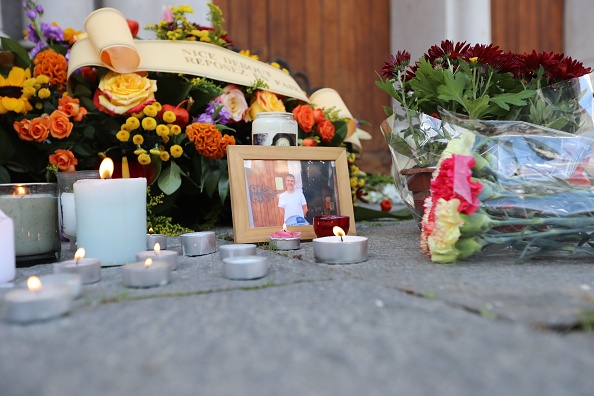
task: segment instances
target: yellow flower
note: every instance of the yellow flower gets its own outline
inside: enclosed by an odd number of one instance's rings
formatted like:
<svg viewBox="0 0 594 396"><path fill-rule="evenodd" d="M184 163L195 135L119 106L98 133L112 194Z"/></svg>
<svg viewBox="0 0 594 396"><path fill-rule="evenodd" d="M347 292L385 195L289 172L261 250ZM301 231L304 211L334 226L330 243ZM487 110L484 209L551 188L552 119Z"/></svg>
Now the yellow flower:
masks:
<svg viewBox="0 0 594 396"><path fill-rule="evenodd" d="M162 137L167 136L168 136L169 132L169 127L163 124L161 124L156 127L156 131L157 135Z"/></svg>
<svg viewBox="0 0 594 396"><path fill-rule="evenodd" d="M463 221L458 210L460 203L459 199L455 198L447 201L441 197L435 204L435 228L427 240L427 244L431 255L431 260L438 263L450 263L456 260L458 253L455 246L461 235L460 228L463 224Z"/></svg>
<svg viewBox="0 0 594 396"><path fill-rule="evenodd" d="M468 59L470 60L469 61L472 63L476 63L478 61L478 57L472 57Z"/></svg>
<svg viewBox="0 0 594 396"><path fill-rule="evenodd" d="M275 62L271 62L270 65L278 69L282 68L281 67L279 63Z"/></svg>
<svg viewBox="0 0 594 396"><path fill-rule="evenodd" d="M163 161L168 161L170 158L170 156L168 152L166 151L162 151L160 154L160 159Z"/></svg>
<svg viewBox="0 0 594 396"><path fill-rule="evenodd" d="M157 89L157 84L155 80L151 80L134 73L128 73L122 74L110 71L103 76L98 87L101 92L97 97L100 105L112 113L117 114L129 114L138 112L151 103L155 101L154 94Z"/></svg>
<svg viewBox="0 0 594 396"><path fill-rule="evenodd" d="M35 81L36 83L41 85L48 84L50 80L48 75L41 74L35 77Z"/></svg>
<svg viewBox="0 0 594 396"><path fill-rule="evenodd" d="M269 91L256 91L249 108L245 116L245 121L252 121L256 119L257 114L261 112L280 111L284 112L286 109L283 102L273 93Z"/></svg>
<svg viewBox="0 0 594 396"><path fill-rule="evenodd" d="M133 143L137 145L141 145L144 141L144 137L142 135L138 134L137 134L133 136Z"/></svg>
<svg viewBox="0 0 594 396"><path fill-rule="evenodd" d="M41 99L45 99L49 98L51 94L50 90L46 88L41 88L37 93L38 97Z"/></svg>
<svg viewBox="0 0 594 396"><path fill-rule="evenodd" d="M130 132L132 129L129 125L125 124L122 124L120 128L121 130Z"/></svg>
<svg viewBox="0 0 594 396"><path fill-rule="evenodd" d="M156 108L158 112L162 110L162 106L161 103L157 102L152 102L154 103L150 104Z"/></svg>
<svg viewBox="0 0 594 396"><path fill-rule="evenodd" d="M130 135L129 131L124 130L120 130L116 135L116 137L119 141L123 142L127 142L129 140L130 136Z"/></svg>
<svg viewBox="0 0 594 396"><path fill-rule="evenodd" d="M355 174L354 175L358 174L359 170L359 167L355 165L352 165L351 168L351 174Z"/></svg>
<svg viewBox="0 0 594 396"><path fill-rule="evenodd" d="M165 144L169 142L170 139L168 135L164 135L166 136L162 136L162 140Z"/></svg>
<svg viewBox="0 0 594 396"><path fill-rule="evenodd" d="M357 178L350 178L350 186L353 188L355 188L358 184Z"/></svg>
<svg viewBox="0 0 594 396"><path fill-rule="evenodd" d="M152 105L146 105L148 106L144 107L143 112L146 116L151 117L156 117L158 111L156 107Z"/></svg>
<svg viewBox="0 0 594 396"><path fill-rule="evenodd" d="M169 127L171 134L175 135L179 135L181 132L181 127L179 125L173 124L174 125L169 125Z"/></svg>
<svg viewBox="0 0 594 396"><path fill-rule="evenodd" d="M151 117L147 117L142 120L142 127L146 130L155 130L156 126L157 128L157 123L155 119Z"/></svg>
<svg viewBox="0 0 594 396"><path fill-rule="evenodd" d="M137 155L145 154L146 152L146 150L142 149L138 149L134 151L134 154Z"/></svg>
<svg viewBox="0 0 594 396"><path fill-rule="evenodd" d="M171 156L173 156L175 158L180 158L183 153L183 148L179 145L172 145L170 148Z"/></svg>
<svg viewBox="0 0 594 396"><path fill-rule="evenodd" d="M172 111L167 111L163 113L163 121L167 123L172 123L176 120L176 116L174 112Z"/></svg>
<svg viewBox="0 0 594 396"><path fill-rule="evenodd" d="M259 60L259 56L256 54L252 54L251 55L250 50L241 50L240 49L239 54L255 60Z"/></svg>
<svg viewBox="0 0 594 396"><path fill-rule="evenodd" d="M23 88L27 80L31 78L30 69L24 69L15 66L11 70L6 78L0 74L0 92L3 92L0 96L0 114L5 114L12 111L16 113L25 114L32 109L32 107L28 100L27 96L24 95Z"/></svg>
<svg viewBox="0 0 594 396"><path fill-rule="evenodd" d="M130 117L126 120L126 124L130 129L128 130L133 130L137 129L140 125L140 122L138 118L134 117Z"/></svg>
<svg viewBox="0 0 594 396"><path fill-rule="evenodd" d="M142 154L138 155L138 162L142 165L147 165L151 163L151 156L145 153L140 153Z"/></svg>
<svg viewBox="0 0 594 396"><path fill-rule="evenodd" d="M361 179L363 178L359 179L358 183L358 187L363 187L365 184L365 179Z"/></svg>
<svg viewBox="0 0 594 396"><path fill-rule="evenodd" d="M161 151L157 149L151 149L149 150L150 154L156 155L160 155Z"/></svg>

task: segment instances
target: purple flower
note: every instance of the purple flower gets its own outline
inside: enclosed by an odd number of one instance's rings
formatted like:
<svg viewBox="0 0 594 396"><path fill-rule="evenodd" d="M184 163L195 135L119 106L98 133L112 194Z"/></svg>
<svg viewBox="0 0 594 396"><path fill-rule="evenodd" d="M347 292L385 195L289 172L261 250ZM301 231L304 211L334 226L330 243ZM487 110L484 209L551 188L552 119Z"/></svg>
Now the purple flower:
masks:
<svg viewBox="0 0 594 396"><path fill-rule="evenodd" d="M34 10L27 10L26 13L27 17L32 20L36 18L38 15L36 11Z"/></svg>
<svg viewBox="0 0 594 396"><path fill-rule="evenodd" d="M206 123L215 124L210 114L204 113L199 116L199 117L194 119L193 122L195 122Z"/></svg>
<svg viewBox="0 0 594 396"><path fill-rule="evenodd" d="M216 118L217 123L225 125L227 125L231 117L230 113L226 108L222 107L221 108Z"/></svg>
<svg viewBox="0 0 594 396"><path fill-rule="evenodd" d="M44 12L44 7L43 9L42 5L37 5L37 8L36 9L39 14L43 14Z"/></svg>
<svg viewBox="0 0 594 396"><path fill-rule="evenodd" d="M55 26L49 23L41 23L41 28L43 33L46 38L46 39L50 40L63 41L64 39L64 35L63 31L59 26Z"/></svg>

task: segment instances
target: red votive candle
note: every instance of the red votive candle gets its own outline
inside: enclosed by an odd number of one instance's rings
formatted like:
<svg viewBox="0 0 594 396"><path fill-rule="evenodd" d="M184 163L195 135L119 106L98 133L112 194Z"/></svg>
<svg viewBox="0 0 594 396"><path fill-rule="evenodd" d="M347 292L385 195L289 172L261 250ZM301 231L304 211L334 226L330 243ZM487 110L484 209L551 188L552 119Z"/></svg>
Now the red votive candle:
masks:
<svg viewBox="0 0 594 396"><path fill-rule="evenodd" d="M317 237L334 236L333 228L337 226L343 229L345 233L348 233L350 221L350 216L325 215L327 216L315 216L313 220L313 225L314 231Z"/></svg>

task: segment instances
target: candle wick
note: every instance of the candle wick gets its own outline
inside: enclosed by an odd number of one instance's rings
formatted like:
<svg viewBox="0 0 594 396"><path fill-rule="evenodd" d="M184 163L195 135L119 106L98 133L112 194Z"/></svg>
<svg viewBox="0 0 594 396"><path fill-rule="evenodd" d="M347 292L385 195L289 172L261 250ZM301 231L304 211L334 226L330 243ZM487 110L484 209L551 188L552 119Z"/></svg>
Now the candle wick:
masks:
<svg viewBox="0 0 594 396"><path fill-rule="evenodd" d="M340 236L341 242L343 242L343 236L342 235Z"/></svg>
<svg viewBox="0 0 594 396"><path fill-rule="evenodd" d="M78 266L78 265L80 258L77 258L75 261L75 265Z"/></svg>

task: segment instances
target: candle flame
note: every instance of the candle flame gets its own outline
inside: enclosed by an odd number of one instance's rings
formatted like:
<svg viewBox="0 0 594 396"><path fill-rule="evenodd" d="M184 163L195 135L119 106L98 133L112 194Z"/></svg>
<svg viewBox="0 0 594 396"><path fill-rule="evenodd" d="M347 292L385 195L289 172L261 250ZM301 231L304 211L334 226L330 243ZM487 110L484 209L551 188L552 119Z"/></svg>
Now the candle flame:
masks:
<svg viewBox="0 0 594 396"><path fill-rule="evenodd" d="M39 291L42 287L42 283L38 277L36 276L30 276L27 281L27 286L30 291L34 291L35 292Z"/></svg>
<svg viewBox="0 0 594 396"><path fill-rule="evenodd" d="M343 241L343 236L345 236L345 232L344 231L341 227L337 226L334 226L333 228L333 232L335 235L340 237L341 241Z"/></svg>
<svg viewBox="0 0 594 396"><path fill-rule="evenodd" d="M283 231L287 231L286 225L287 224L283 223Z"/></svg>
<svg viewBox="0 0 594 396"><path fill-rule="evenodd" d="M159 253L161 249L160 246L160 242L159 244L158 242L154 244L154 250L155 254L158 254Z"/></svg>
<svg viewBox="0 0 594 396"><path fill-rule="evenodd" d="M24 195L26 194L26 190L25 187L21 186L16 186L15 190L14 191L14 195Z"/></svg>
<svg viewBox="0 0 594 396"><path fill-rule="evenodd" d="M151 258L147 258L144 264L145 269L146 268L149 268L152 264L152 260Z"/></svg>
<svg viewBox="0 0 594 396"><path fill-rule="evenodd" d="M114 166L112 159L108 157L105 157L100 165L99 172L101 179L107 179L111 178L112 174L113 174Z"/></svg>
<svg viewBox="0 0 594 396"><path fill-rule="evenodd" d="M74 256L74 259L78 261L80 259L84 258L86 253L86 252L84 248L78 248Z"/></svg>
<svg viewBox="0 0 594 396"><path fill-rule="evenodd" d="M154 231L151 226L148 231L149 234L153 234L154 232Z"/></svg>

